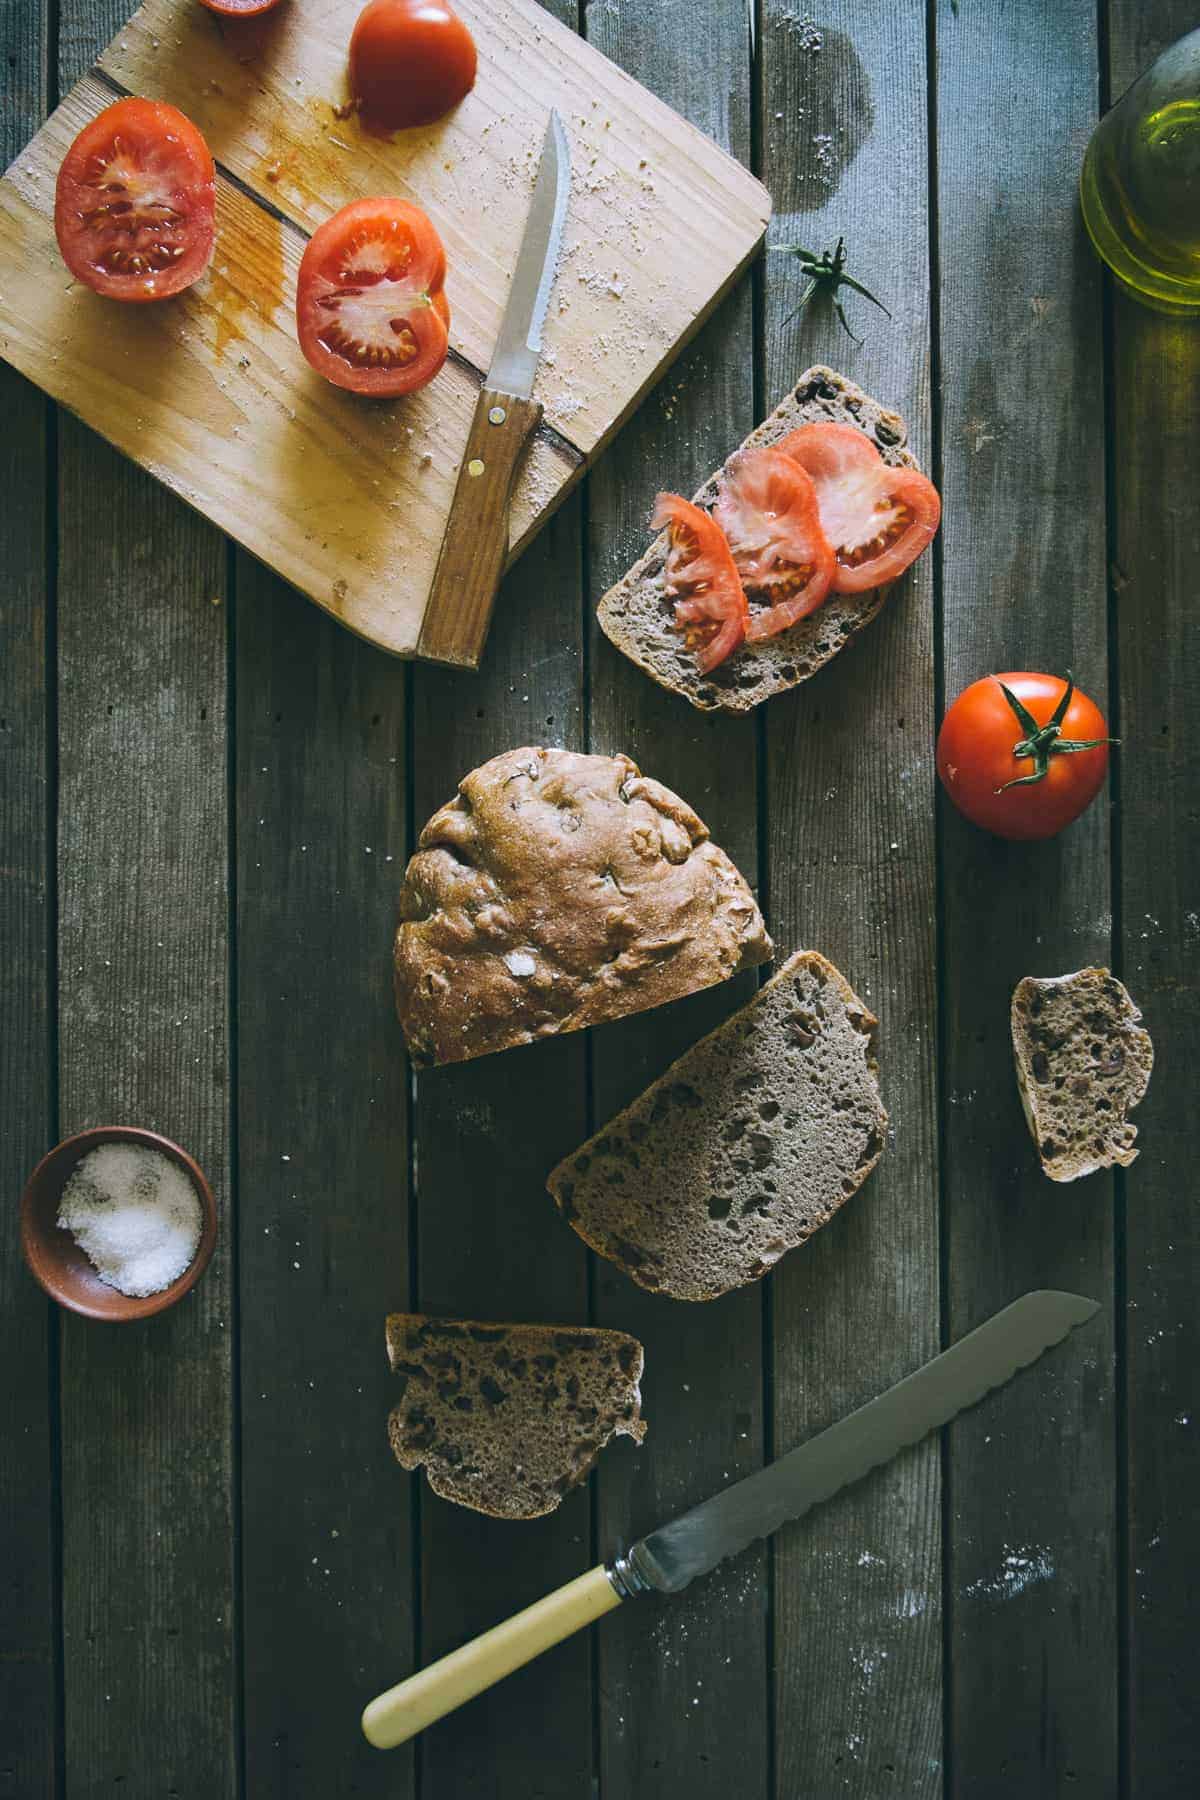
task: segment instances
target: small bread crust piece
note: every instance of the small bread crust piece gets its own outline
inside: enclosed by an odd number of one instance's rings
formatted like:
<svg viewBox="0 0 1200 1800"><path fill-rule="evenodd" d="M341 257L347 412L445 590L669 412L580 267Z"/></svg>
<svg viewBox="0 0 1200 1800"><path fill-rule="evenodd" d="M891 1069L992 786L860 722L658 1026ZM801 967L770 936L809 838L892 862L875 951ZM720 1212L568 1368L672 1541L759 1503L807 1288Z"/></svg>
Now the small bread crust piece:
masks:
<svg viewBox="0 0 1200 1800"><path fill-rule="evenodd" d="M647 1429L640 1415L644 1352L640 1341L620 1331L587 1327L494 1323L394 1313L386 1321L386 1345L391 1368L401 1384L401 1396L388 1417L389 1442L398 1461L409 1471L423 1466L431 1489L443 1498L499 1519L534 1519L556 1510L566 1493L581 1483L613 1436L626 1435L639 1444Z"/></svg>
<svg viewBox="0 0 1200 1800"><path fill-rule="evenodd" d="M663 581L668 539L665 532L598 603L598 621L609 640L659 684L686 697L697 709L742 713L812 677L877 616L894 584L856 594L831 593L815 611L778 636L760 642L744 644L707 676L701 673L674 624L674 606ZM805 423L833 422L855 426L867 435L887 464L913 468L919 466L907 449L907 427L901 415L883 406L846 377L825 366L813 366L803 374L782 404L745 439L741 449L771 445ZM721 469L714 471L694 497L694 503L709 510L716 499Z"/></svg>
<svg viewBox="0 0 1200 1800"><path fill-rule="evenodd" d="M623 756L598 756L526 746L495 757L461 781L457 796L428 822L404 877L395 945L395 999L411 1057L419 1065L449 1063L509 1048L675 1000L769 959L773 947L749 886L690 806Z"/></svg>
<svg viewBox="0 0 1200 1800"><path fill-rule="evenodd" d="M1149 1033L1140 1026L1141 1013L1122 983L1105 968L1089 968L1054 978L1025 977L1014 990L1011 1007L1011 1031L1018 1086L1025 1115L1045 1173L1056 1182L1071 1181L1113 1165L1128 1166L1137 1158L1136 1129L1126 1118L1146 1092L1153 1065L1153 1046Z"/></svg>

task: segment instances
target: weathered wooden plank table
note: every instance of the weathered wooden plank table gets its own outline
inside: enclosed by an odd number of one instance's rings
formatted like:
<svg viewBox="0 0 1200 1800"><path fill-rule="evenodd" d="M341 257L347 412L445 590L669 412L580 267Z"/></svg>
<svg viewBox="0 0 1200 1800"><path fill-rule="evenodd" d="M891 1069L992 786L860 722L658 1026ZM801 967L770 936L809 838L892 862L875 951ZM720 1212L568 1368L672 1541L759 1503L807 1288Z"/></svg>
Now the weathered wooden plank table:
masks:
<svg viewBox="0 0 1200 1800"><path fill-rule="evenodd" d="M0 931L0 1152L10 1212L0 1251L3 1382L0 1798L308 1800L333 1796L809 1800L856 1796L1190 1796L1200 1790L1200 1720L1191 1596L1200 1472L1196 1418L1197 913L1200 333L1114 300L1081 234L1074 181L1099 109L1195 15L1182 0L757 3L752 36L743 0L553 0L553 10L755 168L775 198L774 239L850 244L855 271L891 305L892 321L857 306L861 349L817 306L797 320L795 267L771 256L742 285L508 580L479 677L401 666L351 638L0 366ZM893 1143L862 1197L761 1286L699 1309L646 1297L559 1226L541 1184L547 1167L747 992L739 983L644 1020L412 1081L390 1008L387 950L400 871L419 824L477 761L527 740L624 751L689 797L758 888L778 943L828 952L878 1011ZM596 634L592 602L639 548L655 486L691 487L813 360L830 360L903 411L946 504L939 545L852 654L751 720L705 719L653 688ZM358 1738L357 1711L374 1690L861 1402L1029 1286L1058 1284L1102 1300L1096 1324L960 1423L669 1605L619 1612L404 1750L380 1757ZM617 1447L553 1518L517 1529L433 1501L387 1454L383 1314L406 1307L626 1326L647 1343L646 1447ZM202 1285L178 1310L142 1327L100 1328L49 1308L19 1262L14 1205L26 1170L58 1135L112 1117L159 1127L191 1148L220 1190L222 1245ZM1007 998L1016 977L1111 961L1142 1004L1160 1052L1132 1171L1059 1189L1037 1173L1007 1063ZM999 666L1073 668L1124 737L1108 799L1049 847L1001 846L937 801L931 751L942 703L977 674ZM5 162L123 21L124 0L8 0L0 20Z"/></svg>

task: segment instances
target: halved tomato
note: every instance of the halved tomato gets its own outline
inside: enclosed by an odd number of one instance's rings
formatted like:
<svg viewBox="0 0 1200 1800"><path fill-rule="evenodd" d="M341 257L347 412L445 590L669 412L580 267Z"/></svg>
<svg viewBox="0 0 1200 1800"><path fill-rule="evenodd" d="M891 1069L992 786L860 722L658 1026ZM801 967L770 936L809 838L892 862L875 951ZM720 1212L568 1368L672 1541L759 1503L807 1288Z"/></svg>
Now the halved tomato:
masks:
<svg viewBox="0 0 1200 1800"><path fill-rule="evenodd" d="M169 104L127 97L112 104L80 131L63 160L57 180L54 224L60 250L71 274L105 297L137 302L162 299L186 289L205 271L212 255L214 236L215 174L213 160L202 135L187 117Z"/></svg>
<svg viewBox="0 0 1200 1800"><path fill-rule="evenodd" d="M278 4L278 0L201 0L202 4L215 13L230 17L246 17L259 15L268 11Z"/></svg>
<svg viewBox="0 0 1200 1800"><path fill-rule="evenodd" d="M820 523L815 485L807 472L792 458L771 447L738 451L727 461L712 516L725 535L745 590L768 604L750 614L745 636L752 642L772 637L817 608L828 594L835 572L835 557Z"/></svg>
<svg viewBox="0 0 1200 1800"><path fill-rule="evenodd" d="M934 536L940 520L940 498L932 483L918 471L886 465L870 438L853 426L831 422L802 425L778 443L778 450L795 459L813 478L822 526L835 554L837 566L832 585L836 592L855 593L874 588L894 579L917 558Z"/></svg>
<svg viewBox="0 0 1200 1800"><path fill-rule="evenodd" d="M449 308L442 290L446 271L445 251L434 227L423 210L400 198L383 197L352 202L319 227L306 247L300 266L297 289L297 327L301 347L311 366L335 385L364 394L392 397L424 387L444 365L448 350Z"/></svg>
<svg viewBox="0 0 1200 1800"><path fill-rule="evenodd" d="M359 107L364 126L379 133L432 123L460 103L476 82L477 52L471 33L446 0L370 0L357 20L350 42L349 61L351 91Z"/></svg>
<svg viewBox="0 0 1200 1800"><path fill-rule="evenodd" d="M729 656L745 639L748 613L746 596L725 535L709 514L677 494L659 493L650 525L655 529L668 528L669 547L665 570L666 592L675 598L675 622L683 631L688 649L696 653L699 670L707 674Z"/></svg>

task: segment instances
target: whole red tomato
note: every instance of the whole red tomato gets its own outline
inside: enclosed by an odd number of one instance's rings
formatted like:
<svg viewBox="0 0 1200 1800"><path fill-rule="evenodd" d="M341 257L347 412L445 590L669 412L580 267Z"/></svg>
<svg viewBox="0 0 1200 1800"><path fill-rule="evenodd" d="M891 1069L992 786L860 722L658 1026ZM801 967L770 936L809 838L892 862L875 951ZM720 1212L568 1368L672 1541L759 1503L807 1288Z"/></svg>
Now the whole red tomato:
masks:
<svg viewBox="0 0 1200 1800"><path fill-rule="evenodd" d="M349 56L351 89L365 127L380 133L433 123L458 104L474 86L477 62L475 43L467 27L445 0L370 0L358 19L351 38Z"/></svg>
<svg viewBox="0 0 1200 1800"><path fill-rule="evenodd" d="M938 774L954 805L975 824L1007 840L1049 839L1081 814L1096 796L1107 774L1109 738L1104 717L1091 699L1074 688L1072 680L1034 672L1009 672L980 679L965 689L948 709L938 737L936 759Z"/></svg>

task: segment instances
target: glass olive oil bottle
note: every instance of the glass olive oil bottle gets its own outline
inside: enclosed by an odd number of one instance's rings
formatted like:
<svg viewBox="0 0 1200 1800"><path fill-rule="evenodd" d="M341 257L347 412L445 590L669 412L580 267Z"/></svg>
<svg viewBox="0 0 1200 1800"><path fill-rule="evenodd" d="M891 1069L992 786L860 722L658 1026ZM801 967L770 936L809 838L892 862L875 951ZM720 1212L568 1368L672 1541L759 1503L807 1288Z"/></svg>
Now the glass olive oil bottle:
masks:
<svg viewBox="0 0 1200 1800"><path fill-rule="evenodd" d="M1200 317L1200 28L1165 51L1103 119L1090 141L1081 175L1081 203L1085 224L1094 246L1125 289L1144 304L1167 313Z"/></svg>

